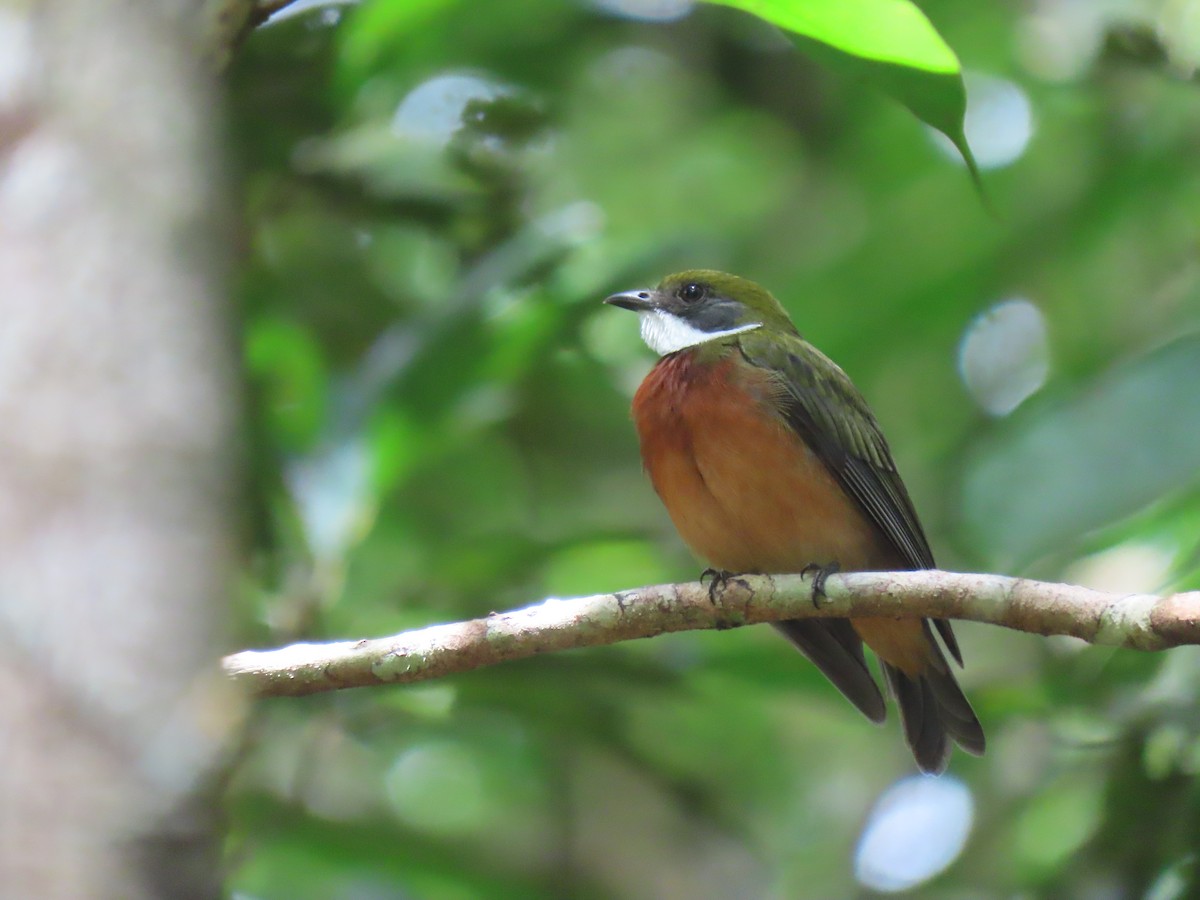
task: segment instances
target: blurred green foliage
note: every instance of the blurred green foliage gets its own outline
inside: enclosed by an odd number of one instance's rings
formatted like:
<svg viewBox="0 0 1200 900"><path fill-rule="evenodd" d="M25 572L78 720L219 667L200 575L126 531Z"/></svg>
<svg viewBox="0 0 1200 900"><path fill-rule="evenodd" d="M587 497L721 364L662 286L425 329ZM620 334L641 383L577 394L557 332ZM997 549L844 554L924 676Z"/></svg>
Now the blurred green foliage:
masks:
<svg viewBox="0 0 1200 900"><path fill-rule="evenodd" d="M253 33L231 69L232 136L244 185L241 282L257 515L255 569L239 609L246 644L378 635L563 596L694 577L697 571L641 474L627 403L651 361L631 319L600 306L601 297L696 265L736 271L771 287L807 335L851 373L880 416L943 567L1064 579L1119 591L1200 588L1200 107L1185 14L1196 3L921 4L968 71L968 131L998 212L985 212L960 162L910 115L866 84L812 62L769 25L732 10L680 2L369 0L360 6L307 5ZM244 898L822 898L864 895L854 849L877 796L913 769L895 724L873 729L769 628L686 635L526 661L426 685L263 703L229 791L231 889ZM969 788L975 819L962 852L943 875L913 882L918 897L1187 897L1200 893L1200 654L1192 647L1150 656L964 625L965 685L990 735L986 758L954 757L950 774ZM1013 410L997 416L959 373L1035 355ZM1012 332L996 304L1021 297L1038 313Z"/></svg>

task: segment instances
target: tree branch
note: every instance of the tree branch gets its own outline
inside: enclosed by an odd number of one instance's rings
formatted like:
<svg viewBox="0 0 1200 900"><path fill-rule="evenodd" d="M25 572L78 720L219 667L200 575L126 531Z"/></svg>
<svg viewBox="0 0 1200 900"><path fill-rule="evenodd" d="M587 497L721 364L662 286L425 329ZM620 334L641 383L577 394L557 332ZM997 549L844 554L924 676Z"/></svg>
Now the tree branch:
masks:
<svg viewBox="0 0 1200 900"><path fill-rule="evenodd" d="M967 619L1044 635L1070 635L1093 643L1151 651L1200 642L1200 591L1165 596L1112 594L1079 587L991 575L963 574L935 571L843 574L828 577L820 606L813 604L811 576L738 576L713 591L698 583L656 586L569 600L551 599L537 605L466 622L438 625L382 638L319 644L304 643L273 650L239 652L224 659L225 672L259 696L301 695L377 684L423 681L551 651L602 645L677 631L730 627L795 618L892 616Z"/></svg>

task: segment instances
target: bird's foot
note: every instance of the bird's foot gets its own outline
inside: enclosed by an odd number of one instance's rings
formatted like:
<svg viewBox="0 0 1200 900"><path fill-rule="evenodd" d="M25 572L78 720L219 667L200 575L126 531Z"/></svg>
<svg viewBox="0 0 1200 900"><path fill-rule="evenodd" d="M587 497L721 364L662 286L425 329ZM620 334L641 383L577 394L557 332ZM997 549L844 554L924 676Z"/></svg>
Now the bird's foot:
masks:
<svg viewBox="0 0 1200 900"><path fill-rule="evenodd" d="M832 562L825 565L810 563L803 568L800 573L802 577L812 575L813 577L811 598L814 608L819 608L822 600L827 599L824 588L828 577L840 571L841 567L837 562Z"/></svg>
<svg viewBox="0 0 1200 900"><path fill-rule="evenodd" d="M701 574L699 580L702 586L707 582L709 601L715 605L717 592L724 589L727 583L735 577L735 573L729 571L710 567L705 569Z"/></svg>

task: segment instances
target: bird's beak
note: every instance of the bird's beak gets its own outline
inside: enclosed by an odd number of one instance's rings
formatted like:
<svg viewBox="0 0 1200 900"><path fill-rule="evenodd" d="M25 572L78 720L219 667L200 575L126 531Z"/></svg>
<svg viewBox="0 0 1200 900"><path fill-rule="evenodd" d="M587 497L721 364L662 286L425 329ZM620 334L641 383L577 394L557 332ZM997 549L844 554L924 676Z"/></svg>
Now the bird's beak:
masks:
<svg viewBox="0 0 1200 900"><path fill-rule="evenodd" d="M649 290L634 290L611 295L602 302L621 308L638 312L642 312L656 308L656 300L654 292Z"/></svg>

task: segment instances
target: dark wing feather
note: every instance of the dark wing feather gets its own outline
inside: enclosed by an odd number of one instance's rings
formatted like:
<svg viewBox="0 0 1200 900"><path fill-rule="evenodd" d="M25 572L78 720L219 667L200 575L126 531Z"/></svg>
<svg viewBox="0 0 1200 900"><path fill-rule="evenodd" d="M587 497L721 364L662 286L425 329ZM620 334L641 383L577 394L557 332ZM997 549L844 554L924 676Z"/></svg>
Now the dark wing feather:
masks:
<svg viewBox="0 0 1200 900"><path fill-rule="evenodd" d="M881 723L886 719L886 709L883 697L867 665L863 652L861 639L847 619L804 619L776 622L775 627L784 635L871 721Z"/></svg>
<svg viewBox="0 0 1200 900"><path fill-rule="evenodd" d="M772 335L768 341L752 331L741 338L741 348L747 362L778 374L782 412L788 423L812 449L892 545L902 561L915 570L935 567L934 559L910 499L896 469L888 444L866 402L845 373L813 346L797 337Z"/></svg>
<svg viewBox="0 0 1200 900"><path fill-rule="evenodd" d="M933 555L911 500L895 466L889 446L864 398L840 367L800 337L775 333L768 337L755 330L740 336L739 347L748 363L778 374L782 412L787 422L826 465L849 496L853 498L896 551L899 560L912 569L935 568ZM934 624L954 659L961 665L961 653L949 622L937 619Z"/></svg>

